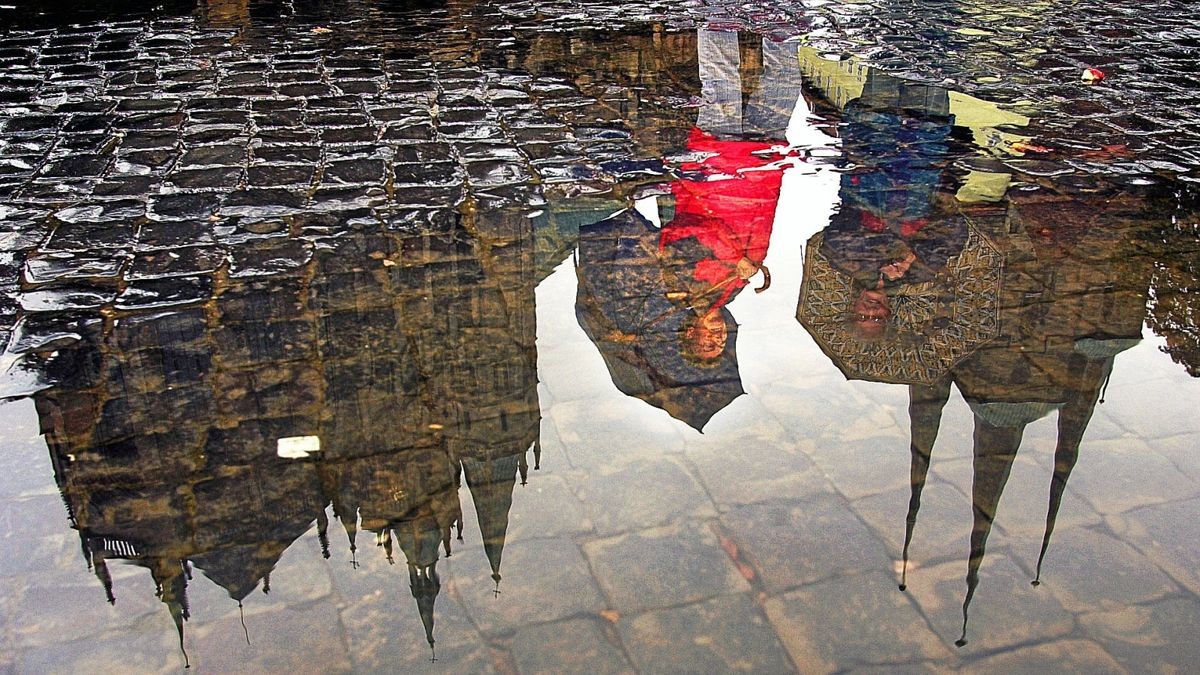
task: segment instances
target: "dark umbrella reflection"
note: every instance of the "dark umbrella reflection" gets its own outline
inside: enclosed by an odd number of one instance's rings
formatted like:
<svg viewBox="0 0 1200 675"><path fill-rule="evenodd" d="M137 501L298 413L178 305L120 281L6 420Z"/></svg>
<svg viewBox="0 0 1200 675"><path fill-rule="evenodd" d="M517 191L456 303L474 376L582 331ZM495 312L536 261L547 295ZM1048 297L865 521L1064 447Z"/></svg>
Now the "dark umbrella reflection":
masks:
<svg viewBox="0 0 1200 675"><path fill-rule="evenodd" d="M696 311L672 268L685 262L659 257L659 231L636 211L625 211L581 230L577 264L578 290L575 313L588 336L599 349L615 385L621 392L641 399L699 430L718 412L743 393L736 359L736 322L724 306Z"/></svg>

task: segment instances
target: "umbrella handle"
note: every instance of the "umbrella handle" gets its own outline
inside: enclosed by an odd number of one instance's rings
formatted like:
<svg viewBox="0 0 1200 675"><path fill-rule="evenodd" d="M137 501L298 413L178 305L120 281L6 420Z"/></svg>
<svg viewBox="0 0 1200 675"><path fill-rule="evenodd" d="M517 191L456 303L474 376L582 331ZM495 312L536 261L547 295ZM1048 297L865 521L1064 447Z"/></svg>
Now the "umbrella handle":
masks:
<svg viewBox="0 0 1200 675"><path fill-rule="evenodd" d="M762 285L754 289L756 293L761 293L769 289L771 285L771 276L768 267L760 264L759 269L763 274L763 281Z"/></svg>

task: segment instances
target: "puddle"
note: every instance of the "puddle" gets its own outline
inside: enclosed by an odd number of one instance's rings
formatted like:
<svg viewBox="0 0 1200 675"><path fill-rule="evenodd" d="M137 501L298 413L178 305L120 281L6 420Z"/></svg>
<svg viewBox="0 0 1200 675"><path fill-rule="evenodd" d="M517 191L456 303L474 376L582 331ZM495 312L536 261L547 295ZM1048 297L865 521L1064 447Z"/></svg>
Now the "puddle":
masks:
<svg viewBox="0 0 1200 675"><path fill-rule="evenodd" d="M1196 309L1200 143L1192 110L1195 29L1174 2L1074 10L931 4L920 15L874 4L568 3L208 2L132 11L0 8L0 442L4 598L0 599L0 668L21 672L80 670L585 671L1083 670L1190 670L1200 621L1200 461L1195 457L1200 341ZM1106 72L1094 85L1079 80L1090 66Z"/></svg>

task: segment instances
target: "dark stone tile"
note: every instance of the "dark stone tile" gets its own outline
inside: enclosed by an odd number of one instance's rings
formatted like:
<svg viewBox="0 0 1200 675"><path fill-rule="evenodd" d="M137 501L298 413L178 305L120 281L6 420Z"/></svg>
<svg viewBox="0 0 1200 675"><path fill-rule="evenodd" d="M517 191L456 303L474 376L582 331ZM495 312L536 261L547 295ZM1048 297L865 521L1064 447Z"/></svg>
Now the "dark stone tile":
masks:
<svg viewBox="0 0 1200 675"><path fill-rule="evenodd" d="M211 193L176 193L152 196L149 200L147 207L147 214L151 219L163 221L182 220L198 221L207 219L219 209L221 200L219 196Z"/></svg>
<svg viewBox="0 0 1200 675"><path fill-rule="evenodd" d="M250 188L233 192L228 195L221 210L221 216L237 216L247 218L269 218L300 212L305 206L309 197L305 191L295 189L261 188Z"/></svg>
<svg viewBox="0 0 1200 675"><path fill-rule="evenodd" d="M362 159L332 162L325 166L323 177L323 183L354 185L366 184L371 185L381 185L386 179L387 165L383 160Z"/></svg>
<svg viewBox="0 0 1200 675"><path fill-rule="evenodd" d="M227 254L223 248L203 246L186 246L139 254L135 257L126 277L131 280L210 274L217 270L227 259Z"/></svg>
<svg viewBox="0 0 1200 675"><path fill-rule="evenodd" d="M232 366L259 364L311 358L314 353L315 337L312 327L307 321L270 321L266 315L255 315L246 323L228 324L213 332L215 348L222 361Z"/></svg>
<svg viewBox="0 0 1200 675"><path fill-rule="evenodd" d="M117 279L128 260L128 254L113 252L101 255L49 254L26 259L23 275L25 283L34 285L66 280L93 279Z"/></svg>
<svg viewBox="0 0 1200 675"><path fill-rule="evenodd" d="M321 160L321 148L317 146L295 145L257 145L252 148L252 155L255 161L274 163L285 163L314 165Z"/></svg>
<svg viewBox="0 0 1200 675"><path fill-rule="evenodd" d="M435 138L435 134L432 124L427 124L420 123L416 124L409 124L401 126L390 126L386 128L382 136L382 140L386 142L395 141L423 141L427 142L431 141Z"/></svg>
<svg viewBox="0 0 1200 675"><path fill-rule="evenodd" d="M321 142L329 144L345 144L374 142L378 136L378 130L372 126L362 126L360 127L338 128L325 128L320 130L319 137Z"/></svg>
<svg viewBox="0 0 1200 675"><path fill-rule="evenodd" d="M281 165L274 164L270 165L258 165L250 166L247 171L247 180L249 185L253 187L269 187L299 185L306 186L311 183L314 175L314 166L309 164L303 164Z"/></svg>
<svg viewBox="0 0 1200 675"><path fill-rule="evenodd" d="M64 223L56 227L43 249L47 251L93 251L107 249L131 249L134 241L135 229L127 225L114 223L77 222L79 223Z"/></svg>
<svg viewBox="0 0 1200 675"><path fill-rule="evenodd" d="M125 310L176 307L203 302L212 297L213 287L210 276L176 277L160 279L145 279L131 281L116 300L115 308Z"/></svg>
<svg viewBox="0 0 1200 675"><path fill-rule="evenodd" d="M226 168L187 169L176 169L168 176L168 180L177 187L183 189L212 190L229 190L238 186L242 179L242 169L238 167L228 167Z"/></svg>
<svg viewBox="0 0 1200 675"><path fill-rule="evenodd" d="M213 166L239 166L245 163L246 157L245 147L241 145L214 145L212 146L198 146L190 148L184 153L179 162L181 167L191 168Z"/></svg>
<svg viewBox="0 0 1200 675"><path fill-rule="evenodd" d="M138 232L137 243L138 250L148 250L170 248L200 244L211 244L216 242L213 236L213 223L206 219L198 221L178 221L148 222L142 225Z"/></svg>
<svg viewBox="0 0 1200 675"><path fill-rule="evenodd" d="M284 238L274 238L246 244L232 249L231 258L230 277L236 278L272 276L298 269L312 259L311 245L304 241Z"/></svg>
<svg viewBox="0 0 1200 675"><path fill-rule="evenodd" d="M116 293L112 290L97 286L83 285L55 286L23 291L18 298L21 309L27 312L55 312L96 309L111 303Z"/></svg>
<svg viewBox="0 0 1200 675"><path fill-rule="evenodd" d="M94 155L83 154L69 156L49 161L38 173L42 176L50 178L64 178L97 177L101 176L112 161L112 157L107 155Z"/></svg>
<svg viewBox="0 0 1200 675"><path fill-rule="evenodd" d="M394 171L394 183L399 184L428 185L459 183L465 178L461 173L457 164L450 162L432 162L423 164L397 164L393 167Z"/></svg>

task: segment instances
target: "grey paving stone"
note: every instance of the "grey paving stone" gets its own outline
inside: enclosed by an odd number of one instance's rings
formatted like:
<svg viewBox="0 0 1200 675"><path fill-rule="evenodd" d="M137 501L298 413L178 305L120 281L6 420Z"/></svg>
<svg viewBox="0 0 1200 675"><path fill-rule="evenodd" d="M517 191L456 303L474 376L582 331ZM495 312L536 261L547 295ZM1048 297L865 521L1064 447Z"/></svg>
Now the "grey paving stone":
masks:
<svg viewBox="0 0 1200 675"><path fill-rule="evenodd" d="M709 497L684 464L673 458L647 458L642 461L595 470L585 479L576 481L575 489L597 532L601 534L610 534L634 528L651 527L687 518L696 519L711 517L717 514Z"/></svg>
<svg viewBox="0 0 1200 675"><path fill-rule="evenodd" d="M686 522L637 532L606 539L593 540L584 545L584 552L612 608L624 614L655 608L671 607L721 595L749 590L749 585L720 546L717 538L707 524ZM645 574L641 570L653 570L653 574Z"/></svg>
<svg viewBox="0 0 1200 675"><path fill-rule="evenodd" d="M795 672L783 645L771 631L761 608L744 594L722 596L698 603L676 608L651 611L634 617L622 617L617 623L623 640L640 673L746 672L761 673L778 673Z"/></svg>
<svg viewBox="0 0 1200 675"><path fill-rule="evenodd" d="M1178 582L1196 594L1200 594L1200 573L1195 562L1200 555L1200 500L1193 499L1136 510L1109 521L1110 525L1121 539L1130 543Z"/></svg>
<svg viewBox="0 0 1200 675"><path fill-rule="evenodd" d="M979 575L979 583L970 603L966 636L967 644L956 651L964 657L1065 636L1071 633L1074 627L1074 619L1047 588L1031 586L1031 576L1017 565L1001 551L990 551L985 557ZM954 649L955 642L962 637L962 606L967 593L968 551L964 549L960 560L924 568L911 566L907 575L908 593L917 604L948 648ZM1061 583L1070 583L1064 578Z"/></svg>
<svg viewBox="0 0 1200 675"><path fill-rule="evenodd" d="M462 602L473 622L487 635L509 634L527 625L554 621L579 614L595 614L604 608L604 602L581 553L576 545L566 539L544 539L524 542L519 541L504 545L500 573L499 596L493 595L496 585L491 577L492 571L481 547L470 542L445 562L452 590Z"/></svg>
<svg viewBox="0 0 1200 675"><path fill-rule="evenodd" d="M580 618L523 628L517 632L512 641L511 654L519 672L527 675L569 672L591 672L602 674L635 673L621 649L606 636L600 618Z"/></svg>
<svg viewBox="0 0 1200 675"><path fill-rule="evenodd" d="M1174 464L1152 450L1151 446L1135 438L1127 438L1117 441L1088 443L1088 455L1081 458L1071 476L1070 489L1076 492L1100 514L1120 513L1140 507L1191 498L1200 494L1200 485L1176 469Z"/></svg>
<svg viewBox="0 0 1200 675"><path fill-rule="evenodd" d="M1126 672L1117 662L1096 643L1085 640L1064 640L1041 645L1025 647L970 663L963 668L964 672L997 673L1042 673L1048 670L1070 673L1119 673Z"/></svg>
<svg viewBox="0 0 1200 675"><path fill-rule="evenodd" d="M1192 597L1170 599L1144 606L1127 607L1116 611L1086 614L1079 618L1085 637L1099 644L1129 671L1140 671L1153 664L1162 669L1174 668L1179 672L1187 672L1197 660L1197 644L1191 638L1200 626L1200 605Z"/></svg>
<svg viewBox="0 0 1200 675"><path fill-rule="evenodd" d="M1098 607L1114 608L1164 597L1176 591L1177 587L1153 562L1130 546L1105 534L1087 529L1073 528L1053 535L1042 569L1042 583L1071 611L1085 611Z"/></svg>
<svg viewBox="0 0 1200 675"><path fill-rule="evenodd" d="M719 519L722 529L737 546L740 554L755 572L768 592L773 593L836 575L890 567L890 557L879 540L840 499L827 495L820 495L801 501L772 501L733 508Z"/></svg>
<svg viewBox="0 0 1200 675"><path fill-rule="evenodd" d="M245 617L247 630L251 632L250 644L246 643L242 626L236 615L211 622L197 622L187 628L191 638L188 653L196 667L218 671L242 668L269 671L310 669L333 673L347 673L352 671L351 657L347 648L337 609L330 597L301 607L288 607ZM279 644L302 643L320 645L313 653L286 649L258 649L254 643L255 634Z"/></svg>
<svg viewBox="0 0 1200 675"><path fill-rule="evenodd" d="M763 605L771 623L797 667L801 672L828 673L874 664L902 663L933 658L943 660L951 655L931 631L918 610L905 595L895 589L894 581L885 575L871 573L834 578L771 598Z"/></svg>

